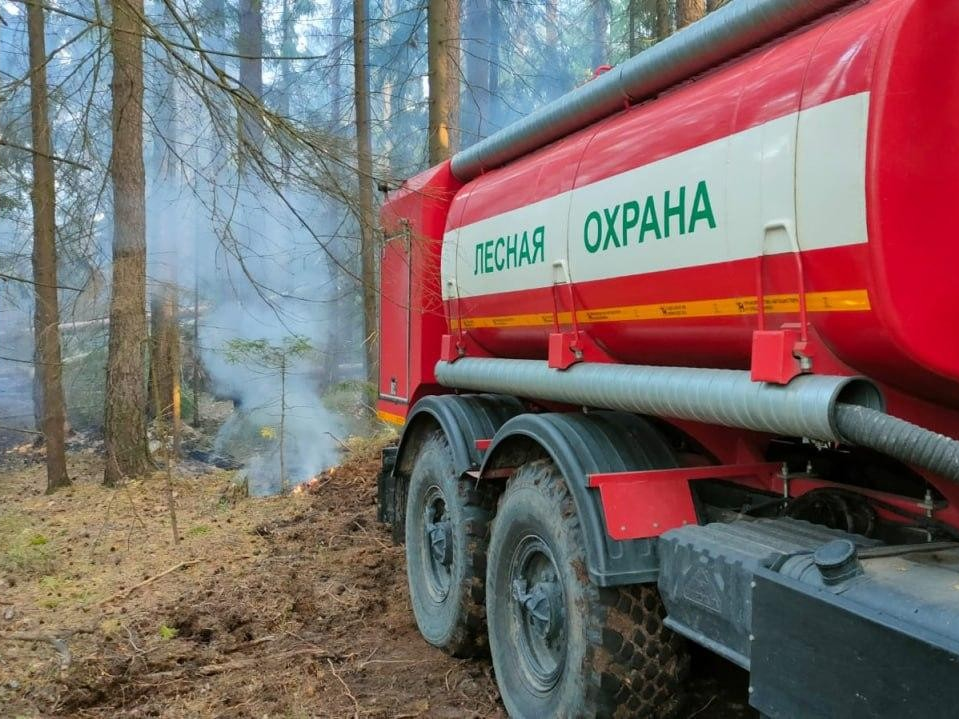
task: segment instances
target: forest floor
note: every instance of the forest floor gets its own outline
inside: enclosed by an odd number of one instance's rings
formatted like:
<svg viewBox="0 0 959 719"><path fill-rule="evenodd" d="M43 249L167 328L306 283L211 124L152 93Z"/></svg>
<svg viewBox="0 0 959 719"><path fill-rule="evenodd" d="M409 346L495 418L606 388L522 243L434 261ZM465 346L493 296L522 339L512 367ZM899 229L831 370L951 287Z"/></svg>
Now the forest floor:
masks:
<svg viewBox="0 0 959 719"><path fill-rule="evenodd" d="M93 453L69 455L73 486L52 496L43 495L44 469L34 456L6 453L0 463L0 717L333 717L434 718L505 717L488 661L455 660L420 640L409 607L402 547L392 546L388 529L376 522L375 500L378 446L359 441L337 469L320 475L308 490L283 497L252 499L237 494L230 471L191 468L174 474L173 481L181 542L173 544L162 473L115 490L101 488L102 461ZM745 702L745 675L706 656L693 658L698 677L686 717L751 717Z"/></svg>

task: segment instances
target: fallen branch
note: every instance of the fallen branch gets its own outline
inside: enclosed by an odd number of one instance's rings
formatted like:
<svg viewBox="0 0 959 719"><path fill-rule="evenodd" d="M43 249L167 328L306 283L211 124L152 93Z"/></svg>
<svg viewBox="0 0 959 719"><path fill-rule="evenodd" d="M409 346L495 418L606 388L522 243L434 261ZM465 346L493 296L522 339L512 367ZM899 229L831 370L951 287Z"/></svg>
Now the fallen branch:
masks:
<svg viewBox="0 0 959 719"><path fill-rule="evenodd" d="M199 668L198 673L207 676L259 665L266 660L282 660L298 656L311 655L319 659L330 661L344 659L343 655L331 654L319 648L310 647L292 650L275 654L228 662L220 664L207 665Z"/></svg>
<svg viewBox="0 0 959 719"><path fill-rule="evenodd" d="M129 588L116 593L106 598L96 602L94 606L98 606L120 598L125 598L135 591L149 584L182 568L197 564L201 561L197 559L182 562Z"/></svg>
<svg viewBox="0 0 959 719"><path fill-rule="evenodd" d="M273 641L276 639L276 635L267 635L262 637L246 642L225 650L223 653L228 654L245 651L250 648L257 645Z"/></svg>
<svg viewBox="0 0 959 719"><path fill-rule="evenodd" d="M333 675L340 683L343 687L345 692L352 701L354 708L354 719L359 719L360 713L360 707L357 698L351 691L349 686L336 671L332 661L329 657L327 660L331 671Z"/></svg>
<svg viewBox="0 0 959 719"><path fill-rule="evenodd" d="M354 655L345 655L331 654L317 647L307 647L274 654L254 657L215 664L206 665L195 669L185 666L178 669L150 673L145 677L160 678L169 678L178 676L186 673L210 676L230 671L246 669L252 666L259 666L270 660L282 660L300 656L309 655L319 659L342 661Z"/></svg>
<svg viewBox="0 0 959 719"><path fill-rule="evenodd" d="M38 431L21 428L6 426L0 426L0 430L5 431L17 432L27 434L41 436L44 434Z"/></svg>
<svg viewBox="0 0 959 719"><path fill-rule="evenodd" d="M324 434L330 436L334 441L338 443L343 450L349 452L351 448L344 442L330 432L325 430Z"/></svg>
<svg viewBox="0 0 959 719"><path fill-rule="evenodd" d="M0 633L0 640L47 643L54 647L60 658L59 666L62 672L69 668L71 661L71 654L66 640L78 633L92 633L92 629L77 629L63 632L58 635L31 633Z"/></svg>

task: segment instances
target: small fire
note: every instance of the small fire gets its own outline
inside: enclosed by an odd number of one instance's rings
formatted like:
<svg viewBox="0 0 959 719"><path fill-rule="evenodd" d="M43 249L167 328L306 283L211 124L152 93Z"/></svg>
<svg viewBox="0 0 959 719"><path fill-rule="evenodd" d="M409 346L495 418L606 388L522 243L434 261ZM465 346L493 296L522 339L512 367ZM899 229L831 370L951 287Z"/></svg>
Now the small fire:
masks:
<svg viewBox="0 0 959 719"><path fill-rule="evenodd" d="M292 494L296 495L305 494L316 494L320 488L328 482L334 476L335 468L330 468L304 482L299 484L292 489Z"/></svg>

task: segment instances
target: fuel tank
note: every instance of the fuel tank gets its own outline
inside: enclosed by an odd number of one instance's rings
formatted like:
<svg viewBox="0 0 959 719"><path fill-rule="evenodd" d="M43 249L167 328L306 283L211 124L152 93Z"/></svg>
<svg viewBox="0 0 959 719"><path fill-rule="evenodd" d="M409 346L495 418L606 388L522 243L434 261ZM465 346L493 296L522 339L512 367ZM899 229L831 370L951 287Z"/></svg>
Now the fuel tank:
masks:
<svg viewBox="0 0 959 719"><path fill-rule="evenodd" d="M450 329L465 332L488 353L503 357L546 358L549 334L574 328L586 334L616 362L748 369L753 331L797 324L802 309L821 341L839 363L909 394L959 408L959 333L954 330L954 307L959 299L959 243L953 238L953 212L959 179L959 4L932 0L873 0L854 4L676 87L465 184L451 201L443 241L441 263L442 296Z"/></svg>

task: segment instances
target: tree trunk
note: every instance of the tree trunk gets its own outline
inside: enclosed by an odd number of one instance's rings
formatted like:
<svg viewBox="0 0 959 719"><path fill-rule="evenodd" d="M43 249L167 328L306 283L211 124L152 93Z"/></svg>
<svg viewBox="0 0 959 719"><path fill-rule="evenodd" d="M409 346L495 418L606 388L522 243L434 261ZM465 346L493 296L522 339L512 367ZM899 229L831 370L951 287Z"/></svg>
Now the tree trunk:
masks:
<svg viewBox="0 0 959 719"><path fill-rule="evenodd" d="M466 12L464 46L465 76L466 86L461 110L462 118L461 125L463 129L461 140L464 147L483 139L489 133L490 109L490 91L491 61L490 57L491 17L490 3L496 0L469 0Z"/></svg>
<svg viewBox="0 0 959 719"><path fill-rule="evenodd" d="M376 258L375 235L375 221L373 202L373 176L370 113L369 44L368 0L354 0L354 73L358 184L361 272L363 307L364 341L367 380L376 387L378 379L378 369L375 262Z"/></svg>
<svg viewBox="0 0 959 719"><path fill-rule="evenodd" d="M295 80L296 71L292 59L281 60L280 95L277 104L277 108L280 115L287 118L291 117L291 102L292 90ZM296 52L295 33L294 27L295 17L292 7L293 0L283 0L281 22L281 57L290 58L294 57Z"/></svg>
<svg viewBox="0 0 959 719"><path fill-rule="evenodd" d="M153 166L158 177L158 193L161 199L160 231L155 234L158 247L150 249L155 264L151 271L154 281L151 296L150 349L150 381L154 398L151 414L172 431L172 444L178 451L180 422L180 355L176 281L178 269L175 233L184 234L190 229L176 226L185 220L178 215L184 211L182 203L172 201L184 175L180 157L172 147L180 146L179 117L179 86L175 75L160 64L158 74L165 77L165 90L155 114L154 123L158 131L154 147ZM163 7L165 20L173 24L168 8Z"/></svg>
<svg viewBox="0 0 959 719"><path fill-rule="evenodd" d="M104 484L115 487L125 476L141 476L151 468L145 424L146 392L144 377L144 352L146 341L146 290L145 179L142 142L143 88L142 18L144 10L143 0L111 0L113 19L111 42L113 54L112 103L112 148L110 166L114 198L113 267L104 428L106 457Z"/></svg>
<svg viewBox="0 0 959 719"><path fill-rule="evenodd" d="M447 96L449 99L448 120L451 155L460 149L460 97L462 72L461 49L461 20L460 15L461 9L460 0L447 0L448 4L447 22L448 36L445 44L447 60L450 69L447 82Z"/></svg>
<svg viewBox="0 0 959 719"><path fill-rule="evenodd" d="M677 29L683 28L700 19L705 15L706 9L706 0L677 0L676 5L676 23Z"/></svg>
<svg viewBox="0 0 959 719"><path fill-rule="evenodd" d="M628 54L631 58L638 52L637 39L637 29L636 31L639 9L639 0L628 0L627 8L628 16Z"/></svg>
<svg viewBox="0 0 959 719"><path fill-rule="evenodd" d="M263 129L260 119L260 112L257 104L263 96L262 66L263 38L262 0L239 0L239 33L237 37L237 53L241 56L239 62L239 80L242 87L249 93L251 104L240 109L238 129L241 161L245 154L256 152L261 148L263 137Z"/></svg>
<svg viewBox="0 0 959 719"><path fill-rule="evenodd" d="M429 78L429 164L435 165L449 158L455 152L457 136L455 124L458 118L459 94L459 0L428 0L427 13L428 70Z"/></svg>
<svg viewBox="0 0 959 719"><path fill-rule="evenodd" d="M661 41L672 35L672 25L673 15L671 11L671 4L670 0L656 0L657 38Z"/></svg>
<svg viewBox="0 0 959 719"><path fill-rule="evenodd" d="M173 445L179 445L180 405L180 342L178 322L178 307L177 288L170 283L163 283L156 290L151 302L151 323L150 382L155 388L155 396L152 414L170 428L173 434Z"/></svg>
<svg viewBox="0 0 959 719"><path fill-rule="evenodd" d="M192 346L193 356L191 389L192 393L193 412L192 425L196 428L200 427L201 420L199 404L200 364L200 358L201 354L199 342L199 270L197 264L198 252L195 257L194 268L193 310Z"/></svg>
<svg viewBox="0 0 959 719"><path fill-rule="evenodd" d="M281 494L286 495L288 492L288 485L285 466L285 424L286 402L285 396L286 392L286 367L287 359L285 354L281 360L280 372L281 386L281 401L279 431L279 470Z"/></svg>
<svg viewBox="0 0 959 719"><path fill-rule="evenodd" d="M593 70L609 62L608 32L609 28L609 0L593 0L592 25L592 47L591 62Z"/></svg>
<svg viewBox="0 0 959 719"><path fill-rule="evenodd" d="M52 141L48 114L44 15L40 0L31 0L27 5L31 103L33 183L32 194L34 240L32 261L35 296L34 318L35 338L35 372L39 380L39 413L41 421L38 425L46 445L47 494L70 484L65 462L65 405L61 377L62 366L59 329L58 284L55 215L55 184Z"/></svg>

